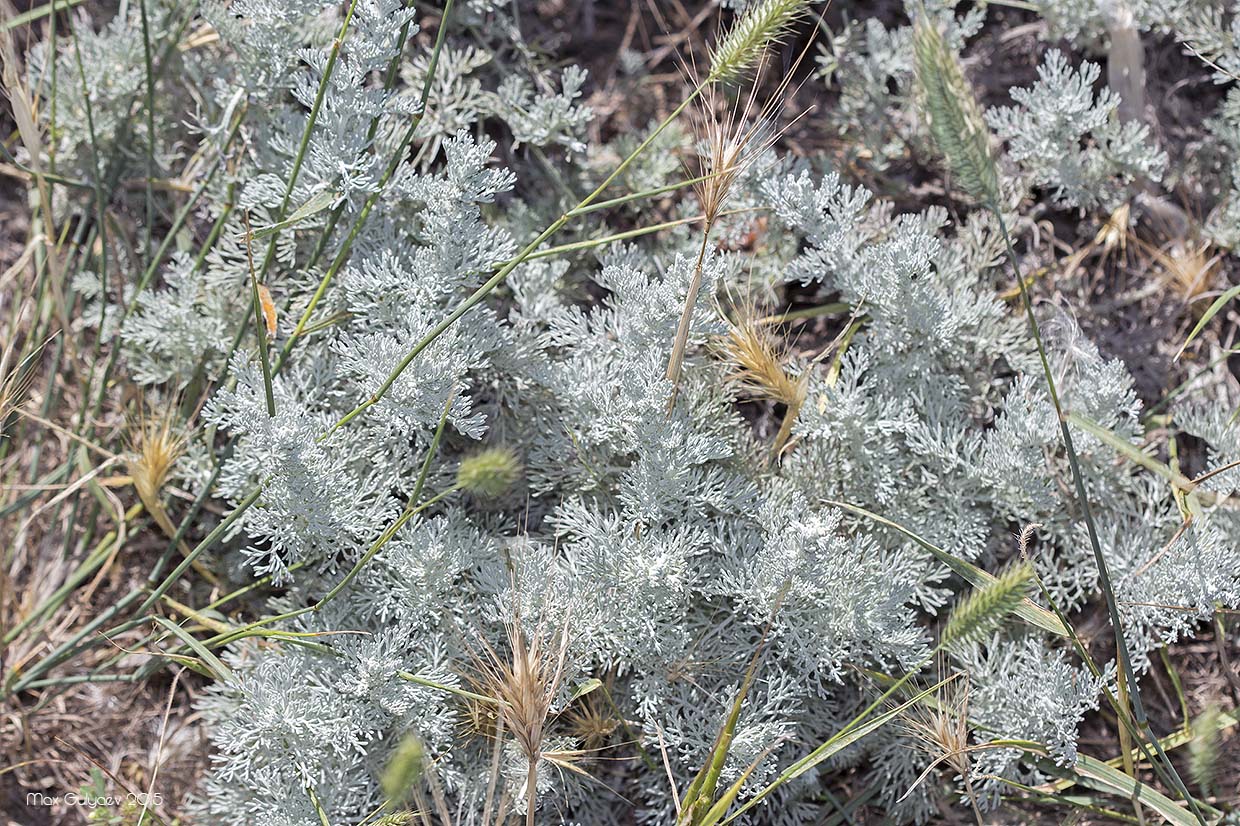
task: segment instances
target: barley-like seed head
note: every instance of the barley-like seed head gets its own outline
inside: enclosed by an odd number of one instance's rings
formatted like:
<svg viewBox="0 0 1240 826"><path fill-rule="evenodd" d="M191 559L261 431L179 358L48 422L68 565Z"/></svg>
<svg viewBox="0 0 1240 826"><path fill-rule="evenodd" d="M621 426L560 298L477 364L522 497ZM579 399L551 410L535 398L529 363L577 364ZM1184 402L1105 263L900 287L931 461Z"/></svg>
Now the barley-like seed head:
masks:
<svg viewBox="0 0 1240 826"><path fill-rule="evenodd" d="M991 150L988 131L979 106L965 78L957 60L937 29L927 20L921 17L914 26L914 44L916 76L920 100L935 143L944 157L947 166L962 187L976 199L997 205L1000 195L997 169Z"/></svg>
<svg viewBox="0 0 1240 826"><path fill-rule="evenodd" d="M807 5L806 0L760 0L751 6L722 39L711 52L711 66L708 79L712 81L725 81L733 79L756 64L769 46L780 41L799 17L805 12Z"/></svg>
<svg viewBox="0 0 1240 826"><path fill-rule="evenodd" d="M1032 569L1028 563L1021 563L1008 568L994 580L983 587L973 589L955 608L950 615L941 635L941 646L945 649L983 638L998 628L1009 614L1017 608L1025 598L1032 575Z"/></svg>

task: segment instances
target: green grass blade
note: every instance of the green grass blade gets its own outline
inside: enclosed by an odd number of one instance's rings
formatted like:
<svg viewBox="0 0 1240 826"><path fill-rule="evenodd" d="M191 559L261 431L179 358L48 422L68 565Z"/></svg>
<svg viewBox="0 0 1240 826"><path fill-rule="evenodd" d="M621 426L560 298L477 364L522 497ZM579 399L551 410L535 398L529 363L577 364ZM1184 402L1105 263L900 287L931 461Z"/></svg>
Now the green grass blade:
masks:
<svg viewBox="0 0 1240 826"><path fill-rule="evenodd" d="M937 559L976 588L989 586L997 580L994 575L948 552L905 527L859 506L836 500L821 500L827 504L866 518L900 532L928 551ZM1027 598L1012 612L1018 617L1035 626L1060 636L1069 636L1068 631L1055 614L1037 605Z"/></svg>
<svg viewBox="0 0 1240 826"><path fill-rule="evenodd" d="M1195 325L1174 357L1176 361L1182 356L1185 350L1189 345L1222 308L1240 294L1240 285L1235 285L1219 296L1210 306Z"/></svg>
<svg viewBox="0 0 1240 826"><path fill-rule="evenodd" d="M721 823L729 823L757 805L779 787L813 769L834 755L895 719L907 709L932 695L954 677L949 677L922 691L898 706L860 725L845 729L787 768L773 781Z"/></svg>
<svg viewBox="0 0 1240 826"><path fill-rule="evenodd" d="M209 675L214 679L221 679L227 681L232 680L232 672L219 658L183 628L165 617L155 616L155 621L186 644L214 673Z"/></svg>

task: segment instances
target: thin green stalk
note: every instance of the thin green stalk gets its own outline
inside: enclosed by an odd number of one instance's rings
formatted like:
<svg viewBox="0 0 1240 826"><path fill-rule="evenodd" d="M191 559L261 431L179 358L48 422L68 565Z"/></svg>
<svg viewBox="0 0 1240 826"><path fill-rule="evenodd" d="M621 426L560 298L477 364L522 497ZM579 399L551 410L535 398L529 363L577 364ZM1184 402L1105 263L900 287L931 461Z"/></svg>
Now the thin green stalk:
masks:
<svg viewBox="0 0 1240 826"><path fill-rule="evenodd" d="M51 172L55 174L57 165L56 148L58 137L58 75L57 60L51 59L50 67L49 135L51 139L48 146L48 161ZM48 36L47 42L54 47L57 43L58 31L58 17L56 13L56 0L51 0Z"/></svg>
<svg viewBox="0 0 1240 826"><path fill-rule="evenodd" d="M526 256L525 261L535 260L593 248L615 242L648 235L678 226L704 221L705 215L696 215L689 217L648 225L617 233L546 248ZM754 208L741 208L720 213L720 217L755 211Z"/></svg>
<svg viewBox="0 0 1240 826"><path fill-rule="evenodd" d="M743 814L759 804L778 788L817 766L829 757L892 719L904 710L930 696L953 678L949 677L930 687L921 691L895 708L866 723L861 723L877 706L908 680L914 672L910 672L846 726L808 754L785 769L773 780L730 815L719 821L720 826L734 821Z"/></svg>
<svg viewBox="0 0 1240 826"><path fill-rule="evenodd" d="M1035 570L1033 570L1033 579L1043 598L1067 631L1068 636L1076 653L1086 665L1092 676L1100 681L1102 694L1116 714L1117 725L1127 729L1129 733L1137 739L1138 748L1143 758L1169 787L1175 785L1166 770L1146 748L1145 739L1134 723L1129 714L1125 714L1119 700L1103 681L1104 673L1092 656L1066 615Z"/></svg>
<svg viewBox="0 0 1240 826"><path fill-rule="evenodd" d="M276 413L271 369L268 350L267 329L260 295L258 278L255 272L252 251L252 232L248 216L243 214L246 230L246 251L252 298L252 305L255 321L256 336L263 378L266 407L268 417L274 417Z"/></svg>
<svg viewBox="0 0 1240 826"><path fill-rule="evenodd" d="M149 594L136 613L140 615L146 614L181 575L190 567L200 554L209 548L259 499L263 489L261 483L249 494L202 540L184 557L179 565L157 586Z"/></svg>
<svg viewBox="0 0 1240 826"><path fill-rule="evenodd" d="M107 306L108 244L104 197L102 188L103 178L99 160L100 155L93 115L93 107L90 96L80 49L80 41L75 27L70 26L74 48L75 59L78 69L88 129L93 168L96 179L94 183L96 214L96 222L98 227L100 250L100 308L99 329L103 330ZM96 339L95 348L97 353L102 341L102 334Z"/></svg>
<svg viewBox="0 0 1240 826"><path fill-rule="evenodd" d="M405 508L405 512L389 530L383 533L386 537L375 543L352 568L345 577L314 605L314 610L318 611L345 589L361 570L417 510L417 503L421 496L433 460L437 452L456 393L449 394L442 414L428 449L413 491Z"/></svg>
<svg viewBox="0 0 1240 826"><path fill-rule="evenodd" d="M244 108L237 113L217 157L183 206L175 216L169 229L148 262L136 286L132 297L123 310L120 321L122 325L137 308L140 297L150 283L177 235L188 219L199 199L209 186L222 165L229 147L238 134L243 121ZM95 404L96 411L100 409L106 396L109 380L119 358L120 348L114 348L105 367ZM208 247L204 246L198 261L202 260ZM223 222L216 222L222 227ZM226 210L231 210L231 204Z"/></svg>
<svg viewBox="0 0 1240 826"><path fill-rule="evenodd" d="M338 585L326 596L316 604L265 617L226 633L219 634L210 638L204 642L205 647L214 649L247 636L252 636L255 630L319 611L323 605L342 590L342 585ZM460 489L456 484L414 508L406 509L396 521L390 525L371 546L364 557L349 573L348 578L352 578L378 551L382 549L410 519Z"/></svg>
<svg viewBox="0 0 1240 826"><path fill-rule="evenodd" d="M10 31L56 13L57 0L52 0L52 2L32 8L27 11L17 14L0 24L0 31ZM59 0L60 9L69 9L82 4L87 0Z"/></svg>
<svg viewBox="0 0 1240 826"><path fill-rule="evenodd" d="M1195 802L1153 733L1141 699L1108 568L1100 543L1081 469L1068 424L1068 418L1063 409L1040 330L1025 283L1021 276L1019 265L1006 222L998 205L992 202L988 207L997 220L1005 245L1008 260L1017 283L1042 367L1050 398L1054 407L1073 479L1074 488L1098 571L1099 581L1116 642L1117 654L1123 677L1130 688L1131 713L1136 719L1136 726L1157 752L1168 770L1177 791L1189 805L1198 821L1205 826L1205 821Z"/></svg>
<svg viewBox="0 0 1240 826"><path fill-rule="evenodd" d="M15 157L7 147L0 143L0 156L3 156L5 162L33 178L40 175L46 182L78 189L93 189L93 185L85 180L70 178L51 172L40 172L23 163Z"/></svg>
<svg viewBox="0 0 1240 826"><path fill-rule="evenodd" d="M420 677L407 671L398 671L396 676L405 681L426 687L435 689L461 697L490 705L505 705L505 702L496 698L478 694L459 688Z"/></svg>
<svg viewBox="0 0 1240 826"><path fill-rule="evenodd" d="M119 535L117 531L113 530L104 536L91 554L86 557L60 587L43 602L6 633L0 641L0 645L6 646L45 615L59 607L70 593L105 562L112 553ZM125 515L127 520L135 518L142 507L140 503L133 506Z"/></svg>
<svg viewBox="0 0 1240 826"><path fill-rule="evenodd" d="M306 790L311 801L313 807L320 821L321 826L331 826L327 815L323 808L313 787L308 786Z"/></svg>
<svg viewBox="0 0 1240 826"><path fill-rule="evenodd" d="M763 317L758 320L758 324L771 325L849 312L853 309L849 304L842 302L831 302L826 304L795 310L790 310L779 314Z"/></svg>
<svg viewBox="0 0 1240 826"><path fill-rule="evenodd" d="M146 153L145 201L144 256L149 258L154 220L154 204L152 184L155 173L154 150L155 135L154 114L154 87L155 83L147 7L147 0L140 0L139 4L145 68L145 101L147 130Z"/></svg>
<svg viewBox="0 0 1240 826"><path fill-rule="evenodd" d="M121 599L111 605L85 627L37 664L26 671L22 681L8 690L15 692L27 687L29 681L41 675L62 660L74 654L80 649L96 644L93 638L82 645L82 640L126 610L142 596L143 590L134 589ZM182 542L185 534L208 497L221 470L217 465L162 555L145 578L147 586L154 585ZM145 621L145 609L138 612L139 616L106 631L104 637L118 634ZM227 526L223 524L201 542L194 552L202 552L221 536ZM235 521L236 509L224 522ZM171 577L164 587L165 592L175 578ZM9 680L13 680L16 675L10 675Z"/></svg>
<svg viewBox="0 0 1240 826"><path fill-rule="evenodd" d="M570 218L596 211L607 209L634 201L641 200L693 186L718 176L729 170L725 169L663 186L636 192L573 209L568 212Z"/></svg>
<svg viewBox="0 0 1240 826"><path fill-rule="evenodd" d="M225 206L215 221L194 260L192 266L193 271L197 272L204 264L207 256L218 240L235 206L235 183L230 183L227 188L226 201Z"/></svg>
<svg viewBox="0 0 1240 826"><path fill-rule="evenodd" d="M34 690L43 688L76 685L90 683L129 682L138 682L140 678L136 673L116 674L95 674L91 673L36 680L28 684L27 689Z"/></svg>
<svg viewBox="0 0 1240 826"><path fill-rule="evenodd" d="M103 626L108 620L134 603L140 595L135 592L113 604L111 608L89 623L32 667L23 672L19 680L17 674L11 672L6 680L5 694L16 694L28 688L33 681L60 663L93 644L93 640L82 646L82 641ZM109 635L119 633L141 624L146 619L140 618L122 624L108 631Z"/></svg>

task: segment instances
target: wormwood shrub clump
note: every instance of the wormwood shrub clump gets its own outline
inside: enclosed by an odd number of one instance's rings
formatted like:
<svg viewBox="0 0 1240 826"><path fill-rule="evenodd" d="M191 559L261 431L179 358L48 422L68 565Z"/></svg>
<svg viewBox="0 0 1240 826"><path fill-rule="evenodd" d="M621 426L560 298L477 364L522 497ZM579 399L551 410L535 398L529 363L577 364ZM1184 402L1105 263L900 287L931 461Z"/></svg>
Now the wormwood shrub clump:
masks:
<svg viewBox="0 0 1240 826"><path fill-rule="evenodd" d="M483 0L408 5L392 0L128 3L109 25L73 13L26 56L26 83L55 104L39 108L43 157L16 151L23 169L54 169L42 232L64 227L74 242L38 258L39 301L62 295L74 335L100 356L83 402L102 408L132 390L173 418L141 420L141 438L159 440L158 466L129 462L140 502L182 553L107 617L107 628L197 598L193 631L161 629L146 642L210 673L200 706L211 741L211 770L188 811L207 824L512 823L814 823L861 805L899 822L1036 817L1006 806L1051 779L1083 784L1088 804L1215 822L1233 801L1186 789L1140 705L1141 683L1170 644L1204 631L1234 644L1224 611L1240 607L1234 378L1205 346L1189 381L1155 402L1139 399L1129 368L1088 340L1071 307L1043 299L1054 272L1034 272L1031 204L1098 219L1156 193L1172 162L1145 124L1122 120L1096 65L1052 49L1029 82L990 107L979 101L961 53L988 23L989 7L909 1L904 23L887 29L859 4L836 4L845 21L796 72L813 77L776 93L819 100L801 122L844 139L843 155L802 157L780 148L761 67L779 43L795 58L815 30L815 5L784 0L741 3L666 117L637 132L599 137L583 69L551 69L522 36L524 8ZM941 189L932 206L913 206L851 176L841 158L882 174L917 163ZM33 691L76 652L67 648L4 675L7 692ZM1232 86L1205 139L1230 164L1237 160ZM1234 191L1223 181L1203 222L1226 257ZM1101 704L1113 747L1081 756L1078 729ZM242 600L182 587L209 575L247 589ZM1157 30L1225 24L1182 5ZM1137 785L1130 758L1097 769L1124 747L1155 768ZM954 685L949 703L921 688L935 667ZM939 724L890 724L912 705ZM166 500L170 483L209 508ZM692 110L727 129L693 129Z"/></svg>

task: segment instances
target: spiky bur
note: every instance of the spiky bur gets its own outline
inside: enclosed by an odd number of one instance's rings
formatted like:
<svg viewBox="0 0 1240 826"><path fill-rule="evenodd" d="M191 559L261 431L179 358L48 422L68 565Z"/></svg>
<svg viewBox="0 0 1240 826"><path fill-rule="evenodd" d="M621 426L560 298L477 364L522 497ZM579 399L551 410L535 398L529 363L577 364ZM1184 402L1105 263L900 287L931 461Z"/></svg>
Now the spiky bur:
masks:
<svg viewBox="0 0 1240 826"><path fill-rule="evenodd" d="M383 792L388 801L393 804L402 803L410 798L417 783L421 780L425 766L426 755L423 743L416 735L411 733L402 740L392 754L382 775L380 784Z"/></svg>
<svg viewBox="0 0 1240 826"><path fill-rule="evenodd" d="M596 692L576 703L564 714L562 721L568 732L576 742L582 744L583 751L589 753L596 752L604 748L621 726L621 722L602 698L602 692Z"/></svg>
<svg viewBox="0 0 1240 826"><path fill-rule="evenodd" d="M920 102L936 146L943 155L948 168L963 189L978 200L991 204L998 204L999 186L997 169L991 150L989 136L980 108L965 78L957 60L937 29L923 17L916 22L913 36L916 79Z"/></svg>
<svg viewBox="0 0 1240 826"><path fill-rule="evenodd" d="M805 11L807 7L805 0L766 0L752 4L711 52L711 66L708 79L712 81L724 81L731 80L755 65L769 46L780 41L786 35L793 24Z"/></svg>
<svg viewBox="0 0 1240 826"><path fill-rule="evenodd" d="M986 637L1000 626L1008 615L1017 608L1026 597L1032 577L1032 568L1025 562L1008 568L993 581L981 588L975 589L959 603L948 619L941 636L940 648L949 649Z"/></svg>
<svg viewBox="0 0 1240 826"><path fill-rule="evenodd" d="M508 491L520 477L522 466L514 452L506 447L485 449L462 460L458 468L456 487L483 498L496 498Z"/></svg>

